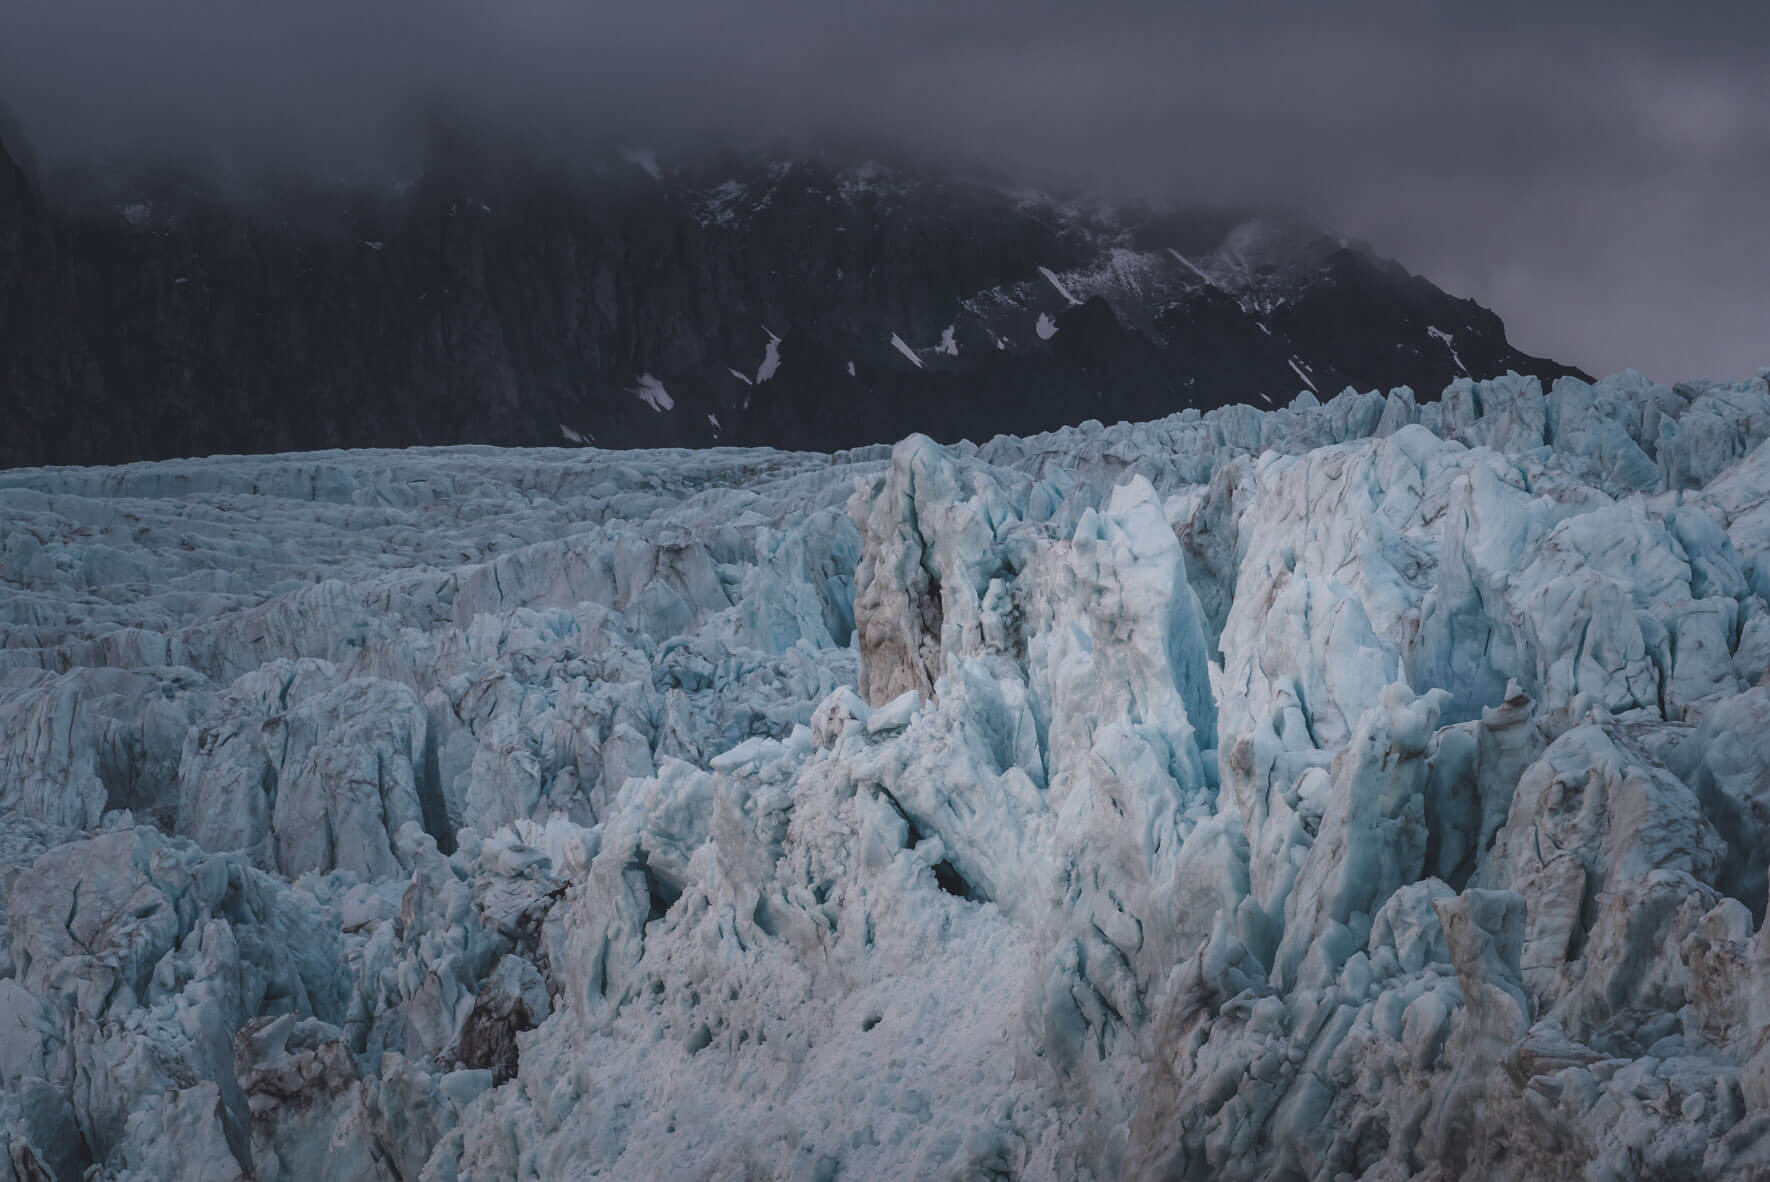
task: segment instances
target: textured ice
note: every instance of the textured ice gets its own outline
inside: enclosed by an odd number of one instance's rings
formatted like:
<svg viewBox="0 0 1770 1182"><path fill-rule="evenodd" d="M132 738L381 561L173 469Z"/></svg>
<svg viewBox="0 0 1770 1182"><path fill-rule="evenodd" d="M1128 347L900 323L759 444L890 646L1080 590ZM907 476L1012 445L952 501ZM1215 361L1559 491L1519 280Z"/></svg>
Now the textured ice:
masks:
<svg viewBox="0 0 1770 1182"><path fill-rule="evenodd" d="M657 1177L1737 1178L1770 1172L1770 681L1770 378L1664 387L1632 372L1599 382L1459 381L1435 401L1370 392L944 447L926 438L834 455L463 448L280 456L0 473L0 1179Z"/></svg>

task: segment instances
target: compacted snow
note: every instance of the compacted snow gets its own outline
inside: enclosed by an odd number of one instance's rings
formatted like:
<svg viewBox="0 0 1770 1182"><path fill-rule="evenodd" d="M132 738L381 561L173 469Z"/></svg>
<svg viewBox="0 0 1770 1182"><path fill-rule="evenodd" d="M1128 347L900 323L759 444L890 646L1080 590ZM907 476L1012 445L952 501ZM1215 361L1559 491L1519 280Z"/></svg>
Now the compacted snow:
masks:
<svg viewBox="0 0 1770 1182"><path fill-rule="evenodd" d="M318 454L0 473L0 1177L269 1179L1149 1177L1280 1179L1752 1177L1770 1167L1770 937L1763 933L1770 846L1770 384L1658 386L1632 372L1603 382L1459 381L1437 403L1371 393L946 447L923 438L852 453L429 450Z"/></svg>

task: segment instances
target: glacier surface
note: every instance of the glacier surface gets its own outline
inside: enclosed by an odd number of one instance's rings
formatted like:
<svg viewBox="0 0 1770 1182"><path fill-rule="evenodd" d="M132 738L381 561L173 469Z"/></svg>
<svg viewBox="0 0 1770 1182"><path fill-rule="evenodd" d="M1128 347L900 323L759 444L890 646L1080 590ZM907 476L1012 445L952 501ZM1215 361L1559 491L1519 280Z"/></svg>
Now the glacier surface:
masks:
<svg viewBox="0 0 1770 1182"><path fill-rule="evenodd" d="M1770 1173L1770 394L1770 370L1742 383L1458 381L1436 402L1370 392L944 447L924 438L844 453L448 449L253 457L0 474L0 1179L979 1178L1397 1179L1734 1178Z"/></svg>

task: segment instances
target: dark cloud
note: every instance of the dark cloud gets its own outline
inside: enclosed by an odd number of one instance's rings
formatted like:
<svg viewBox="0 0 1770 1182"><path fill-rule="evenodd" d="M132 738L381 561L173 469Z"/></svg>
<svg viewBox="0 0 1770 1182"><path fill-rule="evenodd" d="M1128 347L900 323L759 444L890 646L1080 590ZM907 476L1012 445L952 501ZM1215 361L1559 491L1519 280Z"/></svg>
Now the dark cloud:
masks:
<svg viewBox="0 0 1770 1182"><path fill-rule="evenodd" d="M14 7L0 42L0 92L49 162L166 154L345 173L413 167L424 120L439 112L569 145L582 136L764 138L845 134L881 137L1021 175L1136 195L1290 206L1366 239L1449 287L1497 307L1522 346L1603 371L1632 363L1662 376L1742 373L1770 360L1770 69L1770 5L1575 3L1166 3L957 0L845 5L832 0L673 0L620 6L571 0L62 0Z"/></svg>

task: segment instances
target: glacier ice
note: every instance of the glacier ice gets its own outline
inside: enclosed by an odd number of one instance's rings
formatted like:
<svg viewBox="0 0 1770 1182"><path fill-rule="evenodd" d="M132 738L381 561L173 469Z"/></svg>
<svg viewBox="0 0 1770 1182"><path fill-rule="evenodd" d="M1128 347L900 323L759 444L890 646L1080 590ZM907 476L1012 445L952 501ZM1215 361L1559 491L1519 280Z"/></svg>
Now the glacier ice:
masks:
<svg viewBox="0 0 1770 1182"><path fill-rule="evenodd" d="M656 1177L1737 1178L1770 1172L1770 373L1742 382L1460 380L1431 402L1404 388L945 446L924 437L827 456L732 449L641 453L463 448L256 457L0 473L0 1179Z"/></svg>

